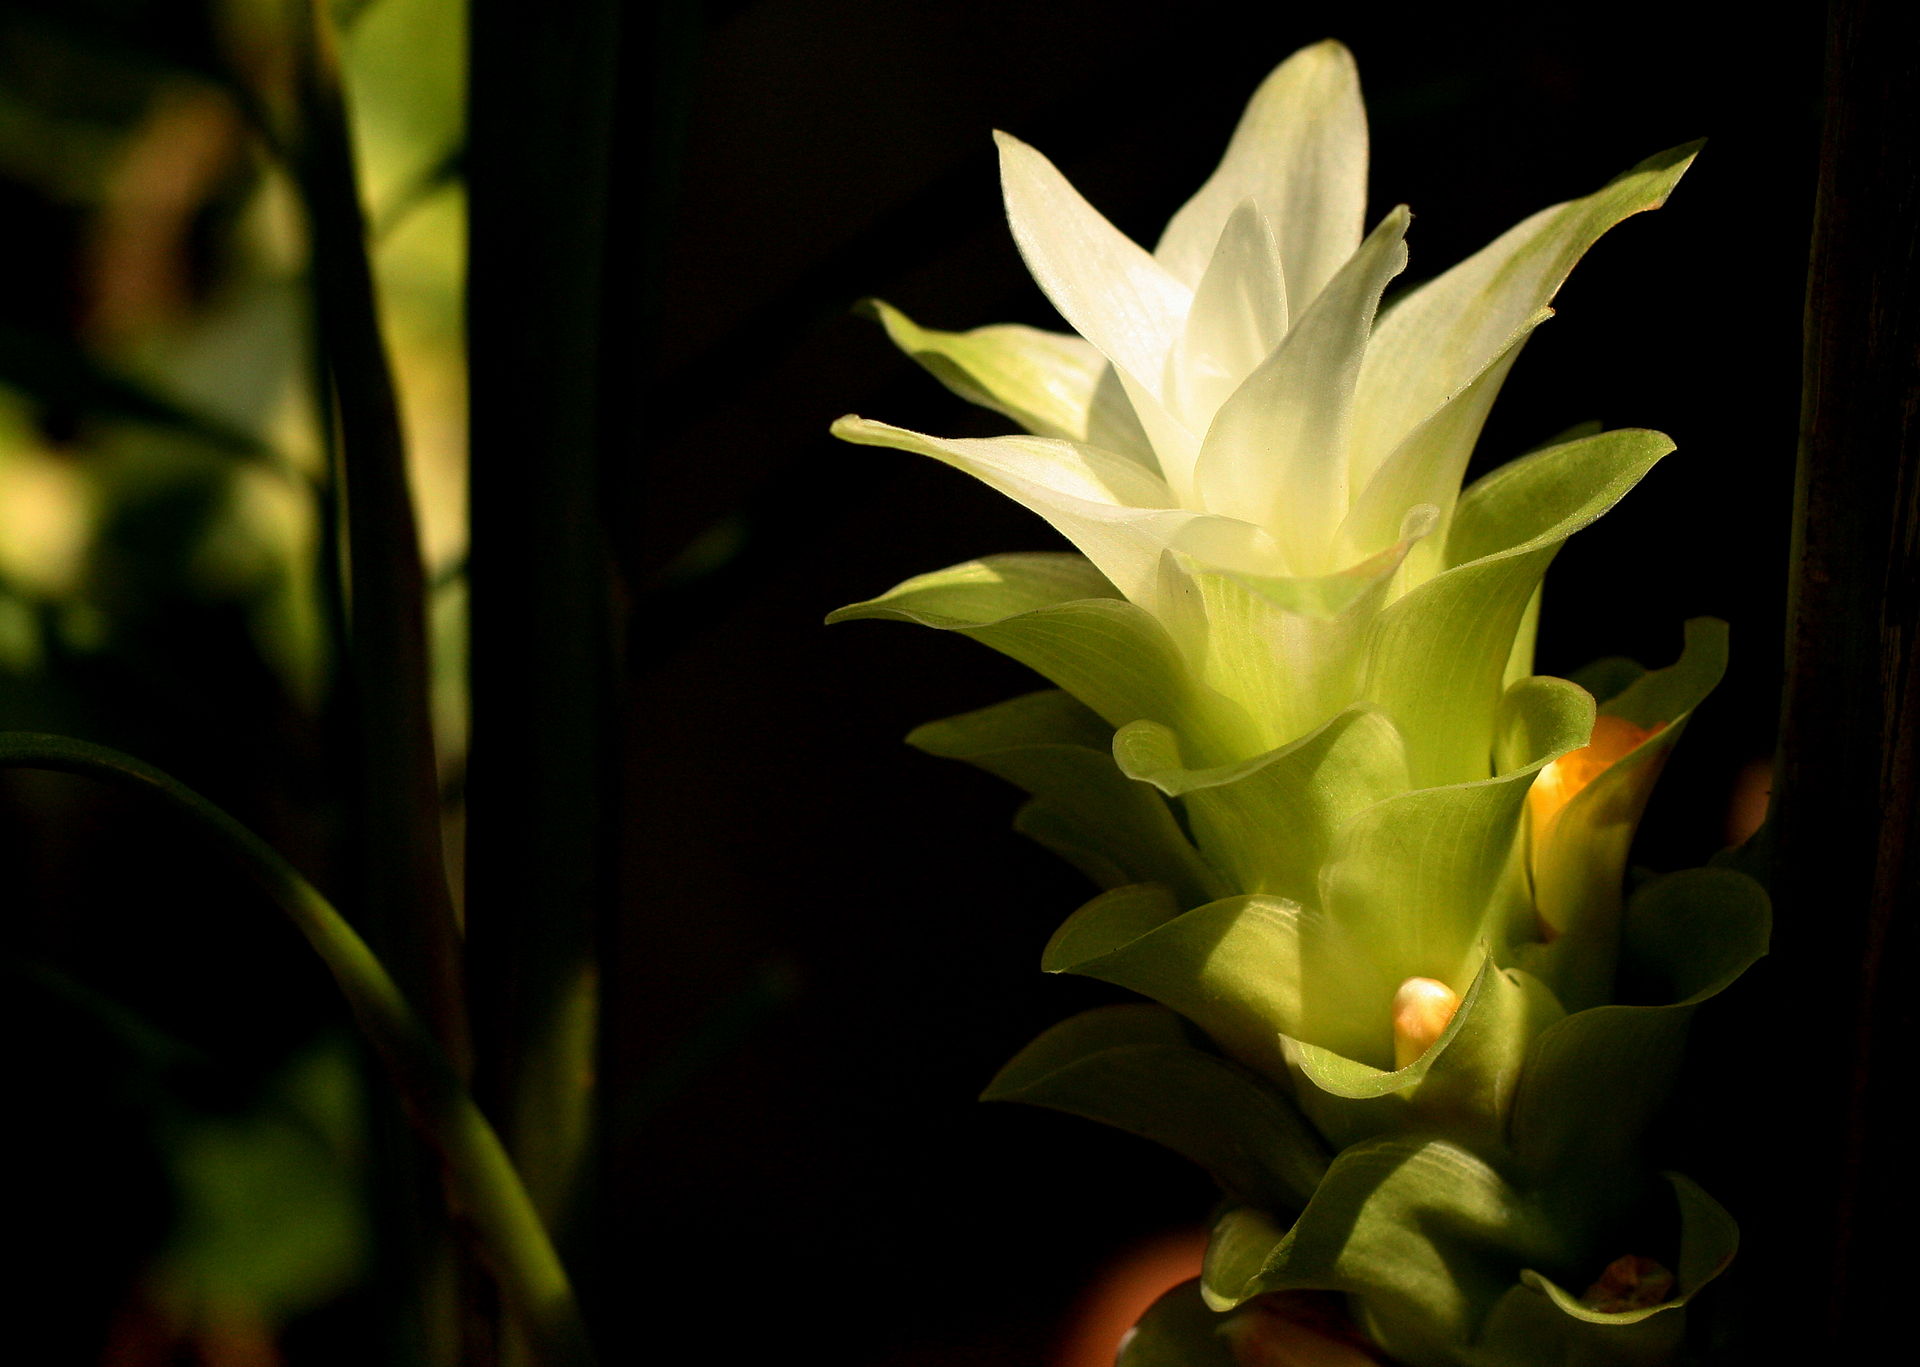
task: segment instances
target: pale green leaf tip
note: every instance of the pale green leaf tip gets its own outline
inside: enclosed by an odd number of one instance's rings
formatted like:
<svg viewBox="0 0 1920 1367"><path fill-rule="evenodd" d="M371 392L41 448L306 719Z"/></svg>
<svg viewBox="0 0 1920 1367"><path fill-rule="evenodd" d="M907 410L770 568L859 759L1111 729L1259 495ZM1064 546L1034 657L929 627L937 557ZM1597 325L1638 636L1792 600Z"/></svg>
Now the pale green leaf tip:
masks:
<svg viewBox="0 0 1920 1367"><path fill-rule="evenodd" d="M848 413L834 420L830 427L830 434L839 439L859 444L877 444L872 440L871 431L877 425L857 414Z"/></svg>
<svg viewBox="0 0 1920 1367"><path fill-rule="evenodd" d="M1663 432L1648 428L1631 427L1619 429L1609 429L1601 435L1627 435L1644 442L1654 459L1659 459L1677 449L1677 445L1672 438Z"/></svg>
<svg viewBox="0 0 1920 1367"><path fill-rule="evenodd" d="M1633 166L1609 183L1614 184L1641 177L1656 177L1664 181L1657 196L1651 201L1648 207L1659 207L1664 204L1672 189L1691 166L1705 144L1705 139L1696 139L1652 155Z"/></svg>
<svg viewBox="0 0 1920 1367"><path fill-rule="evenodd" d="M824 620L824 625L834 625L845 621L876 619L901 620L921 622L923 618L909 610L900 609L894 602L904 584L876 597L845 605L830 612Z"/></svg>
<svg viewBox="0 0 1920 1367"><path fill-rule="evenodd" d="M912 343L926 331L900 309L877 296L867 296L856 302L852 311L858 316L879 323L885 330L890 340L904 351L913 351Z"/></svg>

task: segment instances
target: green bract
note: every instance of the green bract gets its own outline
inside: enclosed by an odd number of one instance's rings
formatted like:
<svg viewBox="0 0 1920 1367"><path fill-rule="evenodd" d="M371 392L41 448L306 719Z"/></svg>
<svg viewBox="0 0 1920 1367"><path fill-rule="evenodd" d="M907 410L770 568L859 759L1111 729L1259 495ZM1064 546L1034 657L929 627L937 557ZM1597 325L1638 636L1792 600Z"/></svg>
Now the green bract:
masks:
<svg viewBox="0 0 1920 1367"><path fill-rule="evenodd" d="M1257 92L1220 166L1148 253L1114 230L1032 147L1000 135L1007 212L1023 257L1077 336L1012 325L940 333L876 304L890 337L959 395L1009 416L1025 434L951 441L848 416L838 435L929 455L969 473L1046 517L1081 553L999 555L918 577L832 618L894 617L965 633L1029 665L1058 687L916 730L913 744L999 773L1031 794L1018 823L1105 888L1052 936L1042 966L1106 980L1158 1003L1101 1009L1057 1026L1005 1067L986 1095L1062 1108L1155 1138L1209 1168L1228 1196L1201 1282L1156 1307L1126 1351L1130 1364L1229 1362L1276 1322L1276 1292L1339 1291L1376 1346L1407 1364L1657 1363L1678 1349L1682 1306L1732 1256L1733 1224L1698 1187L1642 1166L1641 1133L1673 1077L1689 1013L1765 950L1766 896L1732 870L1691 870L1624 891L1628 845L1664 756L1725 667L1725 626L1690 622L1680 662L1652 673L1615 665L1612 697L1531 672L1541 578L1565 539L1600 516L1672 448L1659 433L1627 429L1566 439L1458 487L1494 395L1572 264L1619 219L1660 204L1693 158L1691 146L1650 158L1587 197L1540 211L1467 260L1382 309L1381 294L1406 263L1404 206L1362 235L1367 133L1351 56L1331 41L1296 53ZM1398 1002L1414 986L1451 1011L1424 1028ZM1600 1277L1623 1254L1652 1262Z"/></svg>

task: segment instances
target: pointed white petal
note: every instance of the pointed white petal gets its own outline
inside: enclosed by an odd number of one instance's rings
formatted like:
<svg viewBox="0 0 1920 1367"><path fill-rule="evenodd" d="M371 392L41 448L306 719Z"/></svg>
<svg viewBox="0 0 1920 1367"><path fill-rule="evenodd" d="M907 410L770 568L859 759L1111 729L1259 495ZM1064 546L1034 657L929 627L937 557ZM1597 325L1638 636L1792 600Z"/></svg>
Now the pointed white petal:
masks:
<svg viewBox="0 0 1920 1367"><path fill-rule="evenodd" d="M1367 128L1352 54L1331 39L1295 53L1266 79L1251 101L1216 172L1171 221L1155 256L1178 279L1197 286L1228 216L1245 200L1254 199L1274 222L1285 267L1288 296L1295 313L1303 310L1361 242L1366 198Z"/></svg>
<svg viewBox="0 0 1920 1367"><path fill-rule="evenodd" d="M1532 330L1553 313L1543 308L1526 321L1462 391L1449 396L1412 431L1362 484L1360 471L1354 474L1356 497L1339 534L1342 551L1349 558L1365 557L1400 538L1408 509L1429 505L1437 511L1437 528L1410 555L1399 592L1444 569L1446 532L1472 450L1502 382Z"/></svg>
<svg viewBox="0 0 1920 1367"><path fill-rule="evenodd" d="M1247 200L1229 218L1197 290L1183 335L1169 355L1166 381L1161 386L1170 406L1184 417L1189 427L1204 431L1217 409L1247 375L1279 345L1288 328L1288 305L1278 243L1268 220L1252 200Z"/></svg>
<svg viewBox="0 0 1920 1367"><path fill-rule="evenodd" d="M1543 210L1519 224L1478 253L1398 301L1381 316L1366 357L1355 411L1354 456L1358 477L1364 479L1424 419L1486 367L1530 317L1546 305L1579 259L1609 228L1630 215L1659 206L1691 162L1697 143L1651 157L1589 196Z"/></svg>
<svg viewBox="0 0 1920 1367"><path fill-rule="evenodd" d="M1108 360L1081 337L1018 325L994 325L963 332L948 332L921 327L893 306L876 299L868 302L892 341L956 394L1012 418L1034 435L1086 442L1152 464L1152 450Z"/></svg>
<svg viewBox="0 0 1920 1367"><path fill-rule="evenodd" d="M979 439L943 439L848 415L833 424L834 435L859 444L885 446L931 456L978 479L1043 517L1095 564L1129 600L1151 609L1155 606L1159 559L1173 534L1200 515L1172 508L1172 496L1164 481L1132 461L1094 447L1062 440L1020 436Z"/></svg>
<svg viewBox="0 0 1920 1367"><path fill-rule="evenodd" d="M1192 292L1095 210L1042 154L1009 134L995 133L1000 150L1003 191L1013 235L1031 273L1067 322L1122 369L1147 382L1157 382L1168 349L1184 324Z"/></svg>
<svg viewBox="0 0 1920 1367"><path fill-rule="evenodd" d="M1177 505L1196 509L1200 507L1194 485L1194 470L1201 444L1200 437L1145 383L1118 367L1113 372L1123 395L1152 448L1156 466L1167 482Z"/></svg>
<svg viewBox="0 0 1920 1367"><path fill-rule="evenodd" d="M1203 443L1197 466L1197 483L1206 508L1265 527L1284 546L1293 574L1315 574L1334 568L1328 561L1338 529L1348 510L1348 429L1354 387L1379 299L1388 281L1405 266L1407 213L1403 206L1389 215L1309 308L1274 354L1251 375L1218 412Z"/></svg>

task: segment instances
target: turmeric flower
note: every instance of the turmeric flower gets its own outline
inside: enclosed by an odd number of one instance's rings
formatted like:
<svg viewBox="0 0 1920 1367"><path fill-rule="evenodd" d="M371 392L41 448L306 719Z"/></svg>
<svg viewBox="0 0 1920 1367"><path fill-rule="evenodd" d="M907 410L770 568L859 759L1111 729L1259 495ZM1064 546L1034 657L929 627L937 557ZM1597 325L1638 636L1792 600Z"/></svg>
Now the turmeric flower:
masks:
<svg viewBox="0 0 1920 1367"><path fill-rule="evenodd" d="M1047 518L1128 599L1165 626L1202 683L1251 715L1236 737L1216 726L1214 759L1237 758L1301 736L1364 694L1368 632L1387 604L1446 570L1462 475L1489 408L1517 354L1575 261L1621 217L1659 205L1692 159L1687 147L1648 160L1592 195L1537 212L1469 259L1382 309L1382 294L1407 263L1408 210L1400 206L1363 234L1368 135L1354 63L1346 48L1330 40L1294 54L1256 92L1220 165L1148 252L1110 225L1037 149L998 134L1005 202L1014 237L1037 282L1078 336L1004 324L956 334L922 328L888 305L875 306L894 340L958 393L1014 418L1026 435L946 440L850 415L834 426L843 439L921 452L966 471ZM1540 475L1579 494L1607 490L1592 519L1669 446L1651 433L1611 433ZM1466 607L1487 615L1513 639L1532 583Z"/></svg>

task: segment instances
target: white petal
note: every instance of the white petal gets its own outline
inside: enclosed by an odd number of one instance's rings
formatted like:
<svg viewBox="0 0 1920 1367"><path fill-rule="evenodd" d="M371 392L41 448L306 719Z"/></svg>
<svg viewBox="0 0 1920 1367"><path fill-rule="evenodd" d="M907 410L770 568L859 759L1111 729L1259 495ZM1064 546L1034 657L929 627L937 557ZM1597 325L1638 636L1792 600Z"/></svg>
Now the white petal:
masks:
<svg viewBox="0 0 1920 1367"><path fill-rule="evenodd" d="M1447 396L1437 409L1411 431L1358 489L1339 536L1344 555L1358 560L1400 539L1407 509L1430 504L1440 516L1435 532L1414 550L1401 589L1430 577L1443 568L1446 532L1472 450L1504 378L1533 329L1553 313L1544 308L1524 323L1503 347L1459 393Z"/></svg>
<svg viewBox="0 0 1920 1367"><path fill-rule="evenodd" d="M1130 460L1084 444L1021 435L981 439L943 439L851 416L834 423L833 434L854 443L891 447L927 455L970 474L1043 517L1093 562L1128 599L1151 610L1156 602L1157 564L1171 537L1197 514L1171 508L1172 496L1164 481Z"/></svg>
<svg viewBox="0 0 1920 1367"><path fill-rule="evenodd" d="M1411 431L1451 395L1460 392L1550 300L1577 261L1610 227L1631 214L1658 207L1693 159L1691 145L1651 157L1590 196L1545 209L1520 223L1475 255L1397 301L1379 319L1360 380L1354 428L1354 478L1363 482Z"/></svg>
<svg viewBox="0 0 1920 1367"><path fill-rule="evenodd" d="M961 397L1005 414L1036 435L1086 442L1152 464L1153 453L1109 361L1081 337L1013 324L982 327L959 333L924 328L884 301L872 300L869 304L895 344Z"/></svg>
<svg viewBox="0 0 1920 1367"><path fill-rule="evenodd" d="M1250 102L1214 175L1172 219L1155 255L1176 278L1197 286L1229 214L1246 199L1254 199L1274 222L1285 268L1288 298L1295 313L1302 311L1361 243L1364 223L1368 150L1366 121L1353 59L1344 46L1330 40L1296 52L1267 78Z"/></svg>
<svg viewBox="0 0 1920 1367"><path fill-rule="evenodd" d="M1092 208L1042 154L1007 133L995 133L1000 150L1003 191L1013 235L1031 273L1068 323L1123 370L1151 384L1158 381L1167 351L1182 327L1191 301L1191 289L1173 278L1149 255Z"/></svg>
<svg viewBox="0 0 1920 1367"><path fill-rule="evenodd" d="M1163 393L1191 427L1204 431L1222 402L1280 344L1288 329L1288 309L1279 248L1270 224L1253 200L1247 200L1229 218L1197 290L1182 337L1170 353Z"/></svg>
<svg viewBox="0 0 1920 1367"><path fill-rule="evenodd" d="M1348 502L1348 429L1353 390L1381 292L1406 263L1404 206L1388 216L1304 314L1281 345L1224 404L1207 433L1197 465L1197 482L1206 508L1265 527L1286 550L1293 574L1317 574L1335 567L1327 562Z"/></svg>
<svg viewBox="0 0 1920 1367"><path fill-rule="evenodd" d="M1201 444L1200 437L1145 383L1115 366L1114 374L1153 451L1156 466L1167 482L1177 505L1198 510L1200 506L1194 486L1194 470Z"/></svg>

